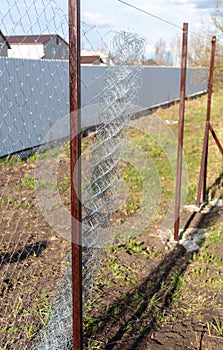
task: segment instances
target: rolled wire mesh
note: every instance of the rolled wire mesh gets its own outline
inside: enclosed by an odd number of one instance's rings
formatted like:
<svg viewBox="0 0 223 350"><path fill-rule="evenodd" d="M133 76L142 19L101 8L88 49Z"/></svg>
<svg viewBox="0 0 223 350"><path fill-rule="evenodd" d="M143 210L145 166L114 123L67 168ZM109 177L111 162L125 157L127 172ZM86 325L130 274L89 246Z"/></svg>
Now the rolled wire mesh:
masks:
<svg viewBox="0 0 223 350"><path fill-rule="evenodd" d="M88 170L82 176L86 184L82 195L83 227L82 237L83 253L83 258L82 262L83 270L83 293L84 303L89 297L91 288L94 282L94 274L97 270L100 263L101 255L104 245L107 241L106 233L106 229L109 225L109 221L116 195L113 189L119 178L117 167L121 160L121 147L126 134L124 130L127 125L131 115L130 116L128 105L135 102L135 97L139 82L138 75L139 69L137 65L144 49L144 40L135 34L124 32L120 32L115 35L112 45L111 56L116 65L107 69L107 85L102 94L102 101L100 113L103 113L102 120L106 120L97 128L95 137L96 141L90 153L89 166ZM54 305L52 315L48 323L40 335L40 340L37 349L71 349L72 339L72 328L71 271L69 267L65 275L64 281L57 299Z"/></svg>
<svg viewBox="0 0 223 350"><path fill-rule="evenodd" d="M95 140L95 145L91 153L90 165L87 176L85 191L83 194L83 224L90 228L83 230L83 236L84 256L93 247L98 248L102 248L103 244L107 242L106 231L106 227L109 226L109 220L113 210L116 199L116 194L114 190L119 178L118 170L118 166L122 158L121 146L126 137L127 130L125 128L128 124L131 115L128 106L132 104L136 103L136 93L138 90L140 82L139 77L139 62L142 56L144 48L144 40L135 34L124 32L120 32L115 35L112 43L111 52L111 58L115 65L107 70L107 85L102 94L102 108L100 112L103 116L104 121L96 131ZM92 260L85 259L83 266L84 281L92 281ZM95 261L101 258L96 248Z"/></svg>

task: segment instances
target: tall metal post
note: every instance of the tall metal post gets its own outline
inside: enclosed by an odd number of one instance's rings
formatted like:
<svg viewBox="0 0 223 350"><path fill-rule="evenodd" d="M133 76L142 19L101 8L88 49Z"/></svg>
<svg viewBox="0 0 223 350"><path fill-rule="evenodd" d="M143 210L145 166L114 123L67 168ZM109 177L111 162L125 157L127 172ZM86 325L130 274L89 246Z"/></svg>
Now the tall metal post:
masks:
<svg viewBox="0 0 223 350"><path fill-rule="evenodd" d="M180 96L179 118L178 131L178 146L177 163L176 184L175 207L174 233L174 240L178 240L179 225L180 219L180 209L181 189L182 167L182 162L183 142L184 122L185 106L186 84L186 80L187 58L188 34L188 23L184 23L183 26L182 54L181 69L181 73Z"/></svg>
<svg viewBox="0 0 223 350"><path fill-rule="evenodd" d="M80 86L80 0L68 0L69 16L69 76L70 98L70 162L71 184L71 218L72 262L72 295L73 317L73 350L83 350L82 331L82 257L81 234L81 170L80 159L81 149L80 126L80 109L81 105Z"/></svg>
<svg viewBox="0 0 223 350"><path fill-rule="evenodd" d="M207 200L206 199L206 186L207 170L208 154L208 150L209 132L210 128L211 108L212 97L213 87L213 82L214 64L215 60L216 42L216 36L212 36L212 41L211 57L210 64L209 77L208 86L208 91L207 112L206 118L205 133L202 154L201 166L199 179L198 190L196 205L200 207L200 201L202 189L202 183L203 185L203 201Z"/></svg>

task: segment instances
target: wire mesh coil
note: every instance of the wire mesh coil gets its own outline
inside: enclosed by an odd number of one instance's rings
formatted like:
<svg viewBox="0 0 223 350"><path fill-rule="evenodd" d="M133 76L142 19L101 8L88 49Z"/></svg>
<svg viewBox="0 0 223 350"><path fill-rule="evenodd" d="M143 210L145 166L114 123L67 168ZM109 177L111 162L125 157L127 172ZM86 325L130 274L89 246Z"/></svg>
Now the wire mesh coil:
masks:
<svg viewBox="0 0 223 350"><path fill-rule="evenodd" d="M90 156L90 165L86 175L87 183L82 195L83 227L82 238L83 236L83 259L82 263L83 269L83 297L85 302L89 297L91 288L94 282L94 274L98 269L104 245L103 243L106 239L106 227L108 227L115 197L114 186L117 182L119 178L117 167L122 158L121 150L121 146L126 137L126 127L131 117L128 106L135 103L135 96L140 84L139 75L140 68L137 65L141 58L144 51L144 40L135 34L127 32L118 32L114 37L111 48L111 57L113 65L107 69L107 85L102 94L101 114L103 112L103 122L97 130L95 137L96 141ZM71 349L72 343L72 330L71 269L69 268L66 272L63 285L61 286L60 293L54 304L54 311L47 325L40 334L40 340L38 345L35 349L54 350Z"/></svg>

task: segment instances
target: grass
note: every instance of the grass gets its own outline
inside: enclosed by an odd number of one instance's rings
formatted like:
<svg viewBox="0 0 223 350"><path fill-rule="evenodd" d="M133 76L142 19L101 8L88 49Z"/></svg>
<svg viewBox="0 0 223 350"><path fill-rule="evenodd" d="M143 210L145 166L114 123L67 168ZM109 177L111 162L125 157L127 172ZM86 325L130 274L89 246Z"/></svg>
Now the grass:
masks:
<svg viewBox="0 0 223 350"><path fill-rule="evenodd" d="M198 181L200 168L202 147L203 143L206 114L207 97L206 95L197 99L189 101L186 101L185 108L184 146L184 151L188 167L189 183L189 188L187 200L187 203L194 203ZM208 170L208 184L212 183L222 171L222 157L210 135L209 149ZM223 112L223 107L222 100L223 93L222 90L214 92L212 100L212 107L211 122L219 138L222 140L223 130L222 124L221 124L219 119ZM174 120L178 120L179 106L176 105L167 110L158 110L155 114L162 119ZM171 125L172 130L173 130L177 136L177 125Z"/></svg>
<svg viewBox="0 0 223 350"><path fill-rule="evenodd" d="M33 152L30 152L30 155L25 157L19 154L4 157L0 158L0 165L6 165L10 167L14 167L20 165L28 163L34 163L38 160L43 160L45 159L58 157L62 152L69 155L69 149L68 151L69 143L68 143L63 146L47 149L45 150L37 149Z"/></svg>
<svg viewBox="0 0 223 350"><path fill-rule="evenodd" d="M22 302L20 297L16 298L14 304L12 314L11 325L15 320L15 324L13 326L0 328L0 334L5 332L11 335L17 335L21 332L20 328L16 326L16 319L25 319L26 321L25 326L24 324L26 338L27 340L31 339L36 336L39 331L40 327L45 326L48 322L50 316L52 312L52 303L49 301L48 294L47 295L43 289L37 295L30 307L25 308Z"/></svg>
<svg viewBox="0 0 223 350"><path fill-rule="evenodd" d="M210 335L214 334L222 337L223 319L216 316L212 321L205 322L204 308L210 305L213 315L218 312L219 305L215 305L215 296L221 295L222 287L223 264L222 259L217 256L215 248L217 244L223 244L222 233L222 225L209 226L207 238L201 244L199 252L193 254L188 260L188 266L186 272L176 272L169 276L169 280L161 282L160 293L165 295L167 290L172 290L172 302L171 307L179 314L186 318L194 316L198 322L203 322L208 328ZM128 302L128 295L126 286L132 288L144 271L143 267L137 271L138 266L127 264L120 259L121 253L127 253L136 260L145 259L158 262L162 259L163 253L156 248L145 247L141 238L137 237L123 241L118 239L116 243L108 249L108 264L107 268L110 272L110 277L105 278L98 276L96 280L96 289L101 282L109 290L115 288L118 282L123 292L121 300ZM206 95L195 100L187 101L186 106L184 140L184 151L188 167L188 188L186 200L186 204L195 204L200 167L206 112ZM173 194L174 176L168 158L160 146L156 144L153 138L135 129L131 129L128 140L143 148L144 156L152 159L157 169L162 189L162 195L160 207L158 214L160 221L165 215ZM127 183L129 191L127 200L121 210L129 215L133 215L140 209L143 185L141 170L127 162L122 169L122 178ZM136 292L135 296L139 308L146 303L148 310L156 309L156 323L164 327L170 322L176 322L177 318L169 309L161 309L162 301L156 292L150 296L147 301L144 294ZM208 187L218 177L222 170L222 157L210 139L210 152L208 160ZM221 91L213 95L212 114L212 123L219 135L223 135L223 125L219 124L218 116L223 113L222 95ZM178 120L179 105L175 105L166 110L161 109L156 112L157 116L164 120ZM130 330L140 324L141 333L146 335L149 326L144 324L143 318L135 321L127 326ZM107 309L108 314L116 314L119 318L122 313L117 305L113 311L108 304ZM91 330L91 321L86 320L85 331ZM101 303L104 297L102 292L96 302L95 307ZM154 288L155 281L150 279L147 283L149 288ZM159 269L165 273L167 268L166 264L161 264ZM177 125L171 124L172 131L177 135ZM89 338L97 333L97 328L88 333ZM150 235L151 226L142 235ZM102 272L107 270L103 262ZM94 349L93 345L89 345L89 349ZM105 345L100 343L99 348Z"/></svg>
<svg viewBox="0 0 223 350"><path fill-rule="evenodd" d="M120 302L129 302L129 291L136 287L142 277L146 277L151 271L149 271L162 261L164 254L159 248L151 246L147 247L140 237L122 240L121 238L106 251L107 257L102 263L100 272L96 279L91 299L86 306L87 312L84 319L84 335L90 339L90 349L102 349L103 345L100 341L90 338L96 333L101 321L101 317L92 315L97 313L97 309L106 297L103 291L110 291L121 290ZM216 253L215 246L222 243L222 225L210 227L208 236L202 244L198 253L194 253L189 260L186 272L175 272L169 275L169 281L163 280L160 284L160 293L165 295L166 290L172 290L172 307L187 317L193 314L201 321L204 317L202 309L209 300L211 306L217 313L214 295L220 295L222 288L223 263ZM132 128L127 139L143 151L139 159L139 166L127 162L122 164L120 171L122 178L128 186L128 196L126 202L119 210L124 217L132 216L140 210L142 203L142 195L145 190L144 185L145 178L150 178L152 187L157 185L153 178L154 174L158 174L161 191L161 201L157 215L157 221L161 221L165 216L173 195L175 175L172 171L170 163L165 152L152 136ZM184 150L188 168L188 187L186 204L195 204L200 166L206 111L206 96L186 102L184 145ZM19 301L15 302L12 317L28 317L30 321L26 325L26 335L29 340L35 336L39 323L43 326L47 324L52 307L47 294L42 291L33 302L31 308L24 309ZM146 305L148 312L155 309L156 315L156 320L159 325L165 326L171 321L175 321L175 317L168 309L162 308L162 302L159 292L155 291L149 296L137 291L133 297L138 303L136 308L140 309L142 305ZM38 160L59 157L62 148L57 148L34 154L25 160L14 156L0 160L2 164L11 167L34 163ZM208 163L208 185L211 185L222 170L222 158L210 137L210 149ZM212 123L218 133L222 138L223 128L218 118L223 113L222 92L213 94ZM206 323L210 335L223 336L223 319L217 315ZM175 105L166 110L158 109L156 115L163 120L178 120L179 105ZM106 317L111 315L117 320L122 317L122 309L120 305L112 305L108 303L104 309ZM35 187L35 182L32 173L26 171L21 182L24 189L31 192ZM61 195L70 188L70 174L66 172L57 185L58 190ZM143 316L126 324L126 328L132 329L139 323L140 332L146 335L148 328L143 322ZM3 208L15 204L13 197L2 196L0 201ZM144 236L157 233L157 225L151 226L143 231ZM157 172L151 172L144 163L146 159L151 159ZM21 202L17 201L17 206L22 207L28 210L32 209L30 201ZM20 332L19 328L15 326L0 331L14 334ZM91 143L88 138L82 138L83 151L87 150ZM62 154L69 158L69 142L63 147ZM151 291L156 284L156 280L152 278L146 282ZM163 274L167 273L167 265L163 263L158 267ZM170 129L177 135L177 125L173 124ZM148 200L152 193L148 191ZM212 299L207 299L211 293Z"/></svg>
<svg viewBox="0 0 223 350"><path fill-rule="evenodd" d="M211 322L207 322L208 332L210 336L214 336L214 335L223 337L223 319L216 317Z"/></svg>
<svg viewBox="0 0 223 350"><path fill-rule="evenodd" d="M34 190L35 188L35 180L33 176L31 174L27 173L23 176L22 181L22 185L28 189L30 190Z"/></svg>

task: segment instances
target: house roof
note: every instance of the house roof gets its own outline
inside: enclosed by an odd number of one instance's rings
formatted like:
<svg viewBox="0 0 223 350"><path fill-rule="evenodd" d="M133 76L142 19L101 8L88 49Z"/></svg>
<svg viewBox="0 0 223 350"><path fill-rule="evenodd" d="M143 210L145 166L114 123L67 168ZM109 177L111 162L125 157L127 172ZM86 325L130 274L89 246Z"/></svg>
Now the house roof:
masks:
<svg viewBox="0 0 223 350"><path fill-rule="evenodd" d="M81 56L100 56L102 60L106 60L108 58L108 54L102 51L96 50L98 51L88 50L85 49L81 51Z"/></svg>
<svg viewBox="0 0 223 350"><path fill-rule="evenodd" d="M4 35L0 29L0 34L5 41L9 49L10 49L10 47L9 43L7 39Z"/></svg>
<svg viewBox="0 0 223 350"><path fill-rule="evenodd" d="M103 61L100 56L96 55L91 55L93 56L81 56L81 64L92 64L96 62L103 63Z"/></svg>
<svg viewBox="0 0 223 350"><path fill-rule="evenodd" d="M17 44L21 43L28 44L38 43L43 44L55 37L59 37L62 40L68 45L66 41L58 35L56 34L46 34L42 35L20 35L8 36L6 37L10 45L11 44Z"/></svg>

